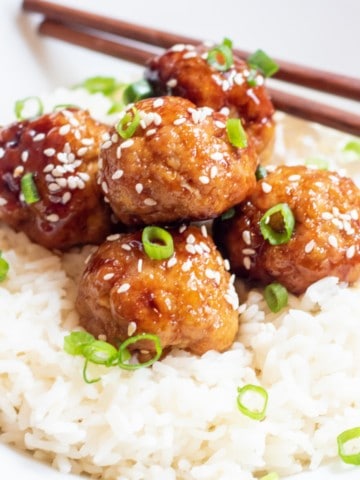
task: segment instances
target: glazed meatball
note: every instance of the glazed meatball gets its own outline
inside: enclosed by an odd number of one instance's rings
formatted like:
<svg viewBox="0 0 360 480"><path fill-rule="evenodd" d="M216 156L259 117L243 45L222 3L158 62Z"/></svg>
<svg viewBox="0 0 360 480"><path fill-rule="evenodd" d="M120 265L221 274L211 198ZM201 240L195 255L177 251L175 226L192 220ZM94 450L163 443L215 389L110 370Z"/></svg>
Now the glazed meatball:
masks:
<svg viewBox="0 0 360 480"><path fill-rule="evenodd" d="M189 100L177 97L165 97L140 101L134 106L142 119L133 136L128 139L118 138L103 145L100 154L100 180L104 193L117 217L124 225L161 224L168 224L185 220L201 220L215 217L244 199L255 186L256 155L251 145L244 148L235 148L230 144L225 127L226 117L206 107L197 109ZM127 111L134 113L131 105ZM117 137L114 129L112 138Z"/></svg>
<svg viewBox="0 0 360 480"><path fill-rule="evenodd" d="M109 127L92 119L87 111L75 109L65 109L30 120L20 121L0 130L0 218L14 229L25 232L33 241L48 248L64 249L79 244L92 243L99 244L110 233L110 209L104 202L101 190L97 184L98 157L100 144L109 138ZM35 196L29 200L24 193L27 184L32 191L35 187ZM29 183L22 183L27 179Z"/></svg>
<svg viewBox="0 0 360 480"><path fill-rule="evenodd" d="M340 176L334 172L310 169L302 166L283 166L278 168L257 183L256 189L250 198L237 207L235 215L228 220L216 222L215 231L216 241L221 244L229 258L233 271L243 277L255 280L265 284L275 281L280 282L290 291L296 294L303 293L310 284L326 276L337 276L341 281L352 282L360 276L360 192L351 179ZM260 230L260 220L267 211L278 204L288 204L295 220L294 229L288 242L273 245L265 239ZM269 225L274 233L284 235L284 222L282 212L270 215L264 223Z"/></svg>
<svg viewBox="0 0 360 480"><path fill-rule="evenodd" d="M151 60L145 75L153 87L156 95L174 95L183 97L190 100L199 107L207 106L219 111L224 108L228 109L231 117L240 117L248 133L253 138L258 154L270 149L274 136L273 106L265 87L263 78L258 72L255 77L256 86L249 85L253 72L247 63L234 55L232 65L225 71L220 71L208 63L206 58L209 51L212 47L185 45L176 45L162 55Z"/></svg>
<svg viewBox="0 0 360 480"><path fill-rule="evenodd" d="M107 341L117 346L121 342L133 334L148 333L159 335L164 350L174 347L185 349L196 354L201 354L211 349L222 351L230 347L238 330L238 298L233 286L233 279L224 267L224 261L203 228L185 226L170 230L174 243L174 253L170 258L163 260L154 260L149 258L144 251L141 240L142 232L120 234L111 236L91 257L81 280L76 304L82 327L95 336L106 336ZM149 346L136 344L136 348L152 348L151 341Z"/></svg>

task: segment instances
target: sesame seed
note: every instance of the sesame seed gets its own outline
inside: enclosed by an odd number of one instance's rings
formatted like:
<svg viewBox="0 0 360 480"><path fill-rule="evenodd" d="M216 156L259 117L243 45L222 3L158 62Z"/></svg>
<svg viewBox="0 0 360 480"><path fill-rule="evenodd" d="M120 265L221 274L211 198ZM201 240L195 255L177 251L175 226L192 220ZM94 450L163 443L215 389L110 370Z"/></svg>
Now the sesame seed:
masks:
<svg viewBox="0 0 360 480"><path fill-rule="evenodd" d="M62 204L65 204L69 202L71 198L71 193L67 191L67 192L64 193L62 197Z"/></svg>
<svg viewBox="0 0 360 480"><path fill-rule="evenodd" d="M109 280L113 278L115 274L113 273L108 273L103 276L103 280Z"/></svg>
<svg viewBox="0 0 360 480"><path fill-rule="evenodd" d="M195 51L192 51L185 53L183 56L184 59L188 59L193 58L197 56L197 53Z"/></svg>
<svg viewBox="0 0 360 480"><path fill-rule="evenodd" d="M246 256L243 259L243 264L246 270L250 270L251 266L251 261L250 257Z"/></svg>
<svg viewBox="0 0 360 480"><path fill-rule="evenodd" d="M87 146L93 145L94 143L94 139L92 138L84 138L81 140L81 144Z"/></svg>
<svg viewBox="0 0 360 480"><path fill-rule="evenodd" d="M234 77L234 79L233 80L236 85L242 85L244 82L245 81L243 75L241 73L237 73Z"/></svg>
<svg viewBox="0 0 360 480"><path fill-rule="evenodd" d="M201 225L201 232L203 236L203 237L207 238L208 237L208 233L207 230L206 225L202 224L204 225Z"/></svg>
<svg viewBox="0 0 360 480"><path fill-rule="evenodd" d="M230 271L230 267L231 269L230 263L228 259L224 259L224 267L226 271Z"/></svg>
<svg viewBox="0 0 360 480"><path fill-rule="evenodd" d="M107 181L102 181L101 186L104 193L107 194L109 191L108 186L106 182Z"/></svg>
<svg viewBox="0 0 360 480"><path fill-rule="evenodd" d="M262 191L265 193L270 193L272 189L272 186L269 184L265 182L262 182L261 185Z"/></svg>
<svg viewBox="0 0 360 480"><path fill-rule="evenodd" d="M51 214L46 217L46 218L48 221L53 223L58 222L60 218L59 217L57 214Z"/></svg>
<svg viewBox="0 0 360 480"><path fill-rule="evenodd" d="M153 116L153 120L155 125L158 126L162 123L162 119L160 115L158 113L154 113Z"/></svg>
<svg viewBox="0 0 360 480"><path fill-rule="evenodd" d="M251 245L251 234L249 230L244 230L242 233L242 238L245 244L247 245Z"/></svg>
<svg viewBox="0 0 360 480"><path fill-rule="evenodd" d="M229 116L230 112L230 109L227 107L223 107L222 109L221 107L220 113L226 116Z"/></svg>
<svg viewBox="0 0 360 480"><path fill-rule="evenodd" d="M101 169L103 168L103 159L100 157L99 156L98 163L98 168Z"/></svg>
<svg viewBox="0 0 360 480"><path fill-rule="evenodd" d="M219 152L215 152L210 155L210 157L211 159L216 161L220 161L224 159L223 153Z"/></svg>
<svg viewBox="0 0 360 480"><path fill-rule="evenodd" d="M141 193L143 190L143 184L139 183L138 182L135 186L135 189L138 194L142 194Z"/></svg>
<svg viewBox="0 0 360 480"><path fill-rule="evenodd" d="M211 167L210 172L210 178L212 179L216 178L216 177L218 173L218 167L214 165L214 166Z"/></svg>
<svg viewBox="0 0 360 480"><path fill-rule="evenodd" d="M59 129L59 134L63 136L69 133L71 128L71 125L70 124L66 124L62 126Z"/></svg>
<svg viewBox="0 0 360 480"><path fill-rule="evenodd" d="M117 143L119 139L119 136L115 133L114 132L111 136L111 140L113 143Z"/></svg>
<svg viewBox="0 0 360 480"><path fill-rule="evenodd" d="M4 157L5 153L5 152L4 148L0 147L0 159Z"/></svg>
<svg viewBox="0 0 360 480"><path fill-rule="evenodd" d="M112 180L116 180L121 178L123 175L124 171L120 169L117 169L112 175L112 177L111 175Z"/></svg>
<svg viewBox="0 0 360 480"><path fill-rule="evenodd" d="M119 288L118 286L117 293L123 293L127 292L130 288L130 284L129 283L126 283L122 284Z"/></svg>
<svg viewBox="0 0 360 480"><path fill-rule="evenodd" d="M121 158L121 144L117 147L116 152L116 158L119 159Z"/></svg>
<svg viewBox="0 0 360 480"><path fill-rule="evenodd" d="M195 236L193 234L189 234L186 239L186 243L190 244L194 244L195 242Z"/></svg>
<svg viewBox="0 0 360 480"><path fill-rule="evenodd" d="M353 258L355 254L355 245L353 245L348 248L347 247L346 254L346 258L349 259Z"/></svg>
<svg viewBox="0 0 360 480"><path fill-rule="evenodd" d="M131 251L131 245L124 243L126 244L122 244L121 247L123 250L127 251Z"/></svg>
<svg viewBox="0 0 360 480"><path fill-rule="evenodd" d="M133 139L129 139L127 140L121 144L121 148L123 149L131 147L134 143L134 140Z"/></svg>
<svg viewBox="0 0 360 480"><path fill-rule="evenodd" d="M153 103L153 107L156 108L160 107L164 104L164 100L161 98L157 98Z"/></svg>
<svg viewBox="0 0 360 480"><path fill-rule="evenodd" d="M325 220L331 220L333 218L333 214L329 212L324 212L321 214L321 218Z"/></svg>
<svg viewBox="0 0 360 480"><path fill-rule="evenodd" d="M49 192L53 192L52 193L56 192L60 190L60 186L56 183L50 183L48 186Z"/></svg>
<svg viewBox="0 0 360 480"><path fill-rule="evenodd" d="M176 256L175 258L174 256L170 258L167 263L167 267L170 268L174 266L177 262Z"/></svg>
<svg viewBox="0 0 360 480"><path fill-rule="evenodd" d="M185 249L188 253L192 254L196 254L196 248L195 250L194 245L190 244L186 244Z"/></svg>
<svg viewBox="0 0 360 480"><path fill-rule="evenodd" d="M210 251L211 251L209 247L206 243L202 242L201 241L199 245L201 246L202 252L203 253L205 252L210 253Z"/></svg>
<svg viewBox="0 0 360 480"><path fill-rule="evenodd" d="M19 177L24 171L24 166L20 165L18 166L14 169L13 176L15 178Z"/></svg>
<svg viewBox="0 0 360 480"><path fill-rule="evenodd" d="M137 328L137 326L135 322L133 321L131 321L128 326L127 333L130 338L135 332Z"/></svg>
<svg viewBox="0 0 360 480"><path fill-rule="evenodd" d="M174 77L173 79L168 80L166 84L168 86L166 87L172 88L176 87L177 83L177 81Z"/></svg>
<svg viewBox="0 0 360 480"><path fill-rule="evenodd" d="M168 50L175 52L181 52L185 50L186 48L185 44L183 44L179 43L174 45Z"/></svg>
<svg viewBox="0 0 360 480"><path fill-rule="evenodd" d="M48 148L43 151L43 152L45 156L49 157L53 156L56 152L57 151L53 148Z"/></svg>
<svg viewBox="0 0 360 480"><path fill-rule="evenodd" d="M101 147L102 149L106 149L110 148L113 144L111 140L108 140L102 144Z"/></svg>
<svg viewBox="0 0 360 480"><path fill-rule="evenodd" d="M244 248L242 251L243 254L246 255L253 255L257 252L254 249L250 248Z"/></svg>
<svg viewBox="0 0 360 480"><path fill-rule="evenodd" d="M304 249L305 253L309 253L314 249L315 245L315 241L313 239L311 240L305 245Z"/></svg>
<svg viewBox="0 0 360 480"><path fill-rule="evenodd" d="M24 161L24 163L28 160L29 156L29 152L26 150L21 153L21 159L23 163Z"/></svg>
<svg viewBox="0 0 360 480"><path fill-rule="evenodd" d="M208 184L210 181L209 177L208 177L204 175L199 177L199 181L203 184Z"/></svg>
<svg viewBox="0 0 360 480"><path fill-rule="evenodd" d="M149 137L150 136L154 135L157 131L157 129L153 128L154 129L150 129L146 131L145 136Z"/></svg>
<svg viewBox="0 0 360 480"><path fill-rule="evenodd" d="M120 238L120 234L116 233L118 234L113 234L106 237L106 240L111 241L115 241L119 239Z"/></svg>
<svg viewBox="0 0 360 480"><path fill-rule="evenodd" d="M66 171L64 167L60 165L58 165L51 170L51 175L52 173L53 177L62 177L63 175Z"/></svg>
<svg viewBox="0 0 360 480"><path fill-rule="evenodd" d="M221 129L225 128L226 126L226 124L218 120L214 122L216 126L217 127Z"/></svg>
<svg viewBox="0 0 360 480"><path fill-rule="evenodd" d="M7 204L8 203L6 199L2 197L0 197L0 206L3 206Z"/></svg>
<svg viewBox="0 0 360 480"><path fill-rule="evenodd" d="M148 206L155 206L157 203L157 201L151 198L147 198L144 200L144 204Z"/></svg>
<svg viewBox="0 0 360 480"><path fill-rule="evenodd" d="M85 182L90 180L90 175L86 172L78 172L78 177L84 181L85 181Z"/></svg>
<svg viewBox="0 0 360 480"><path fill-rule="evenodd" d="M80 147L77 151L77 156L81 157L82 156L86 154L88 150L88 148L86 147Z"/></svg>
<svg viewBox="0 0 360 480"><path fill-rule="evenodd" d="M337 239L335 235L329 235L328 240L329 245L335 248L338 248L338 243Z"/></svg>
<svg viewBox="0 0 360 480"><path fill-rule="evenodd" d="M189 271L190 270L192 266L192 262L189 260L185 261L181 267L182 271L185 272Z"/></svg>
<svg viewBox="0 0 360 480"><path fill-rule="evenodd" d="M43 140L44 138L45 140L46 135L43 133L39 133L33 137L33 140L34 142Z"/></svg>
<svg viewBox="0 0 360 480"><path fill-rule="evenodd" d="M185 117L181 117L176 119L173 121L173 124L177 126L182 124L186 122L186 118Z"/></svg>
<svg viewBox="0 0 360 480"><path fill-rule="evenodd" d="M142 271L143 264L143 260L142 259L138 259L138 262L137 269L140 274Z"/></svg>
<svg viewBox="0 0 360 480"><path fill-rule="evenodd" d="M104 132L101 136L101 138L104 142L108 140L110 140L110 133L108 132Z"/></svg>
<svg viewBox="0 0 360 480"><path fill-rule="evenodd" d="M288 178L289 182L290 180L291 182L300 180L301 177L299 176L301 175L295 174L291 175Z"/></svg>
<svg viewBox="0 0 360 480"><path fill-rule="evenodd" d="M180 226L179 229L179 233L181 234L185 232L187 228L188 227L184 224Z"/></svg>

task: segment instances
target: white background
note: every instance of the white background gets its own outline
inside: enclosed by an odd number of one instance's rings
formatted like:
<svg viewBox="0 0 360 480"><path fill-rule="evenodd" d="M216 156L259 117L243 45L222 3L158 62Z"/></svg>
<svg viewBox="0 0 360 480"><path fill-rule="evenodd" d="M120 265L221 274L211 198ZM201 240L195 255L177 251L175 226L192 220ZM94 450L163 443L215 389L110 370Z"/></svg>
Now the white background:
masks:
<svg viewBox="0 0 360 480"><path fill-rule="evenodd" d="M201 38L221 41L225 35L230 38L240 47L251 51L261 47L272 56L328 70L360 77L360 0L258 0L249 1L237 0L183 0L177 2L161 0L64 0L58 3L85 8L107 15ZM37 15L21 14L21 0L0 0L0 85L2 93L0 103L0 123L10 117L15 99L48 92L59 86L70 86L90 76L99 75L113 75L120 78L138 74L141 70L121 61L46 38L40 38L36 33ZM30 480L57 480L70 478L48 470L32 461L0 445L1 477L7 480L23 479ZM360 471L356 469L345 469L339 465L330 471L298 476L296 480L309 479L316 480L360 479ZM360 107L355 104L355 108L360 113Z"/></svg>

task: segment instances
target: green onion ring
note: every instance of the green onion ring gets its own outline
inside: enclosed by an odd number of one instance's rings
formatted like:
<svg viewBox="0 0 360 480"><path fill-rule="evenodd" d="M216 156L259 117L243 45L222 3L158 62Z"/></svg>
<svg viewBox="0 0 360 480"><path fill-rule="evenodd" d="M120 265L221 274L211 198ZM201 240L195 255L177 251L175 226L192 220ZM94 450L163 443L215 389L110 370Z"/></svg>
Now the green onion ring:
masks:
<svg viewBox="0 0 360 480"><path fill-rule="evenodd" d="M111 366L117 363L118 350L114 346L107 342L100 340L94 340L88 344L83 347L82 353L85 358L92 363L99 364L107 366Z"/></svg>
<svg viewBox="0 0 360 480"><path fill-rule="evenodd" d="M118 366L123 369L128 370L137 370L137 369L150 366L156 362L161 356L162 352L162 348L160 339L157 335L145 333L143 333L129 338L122 343L119 348L118 359ZM129 352L127 348L128 346L136 343L143 340L150 340L154 343L155 349L155 354L153 358L145 362L141 363L129 364L131 363L125 363L129 358Z"/></svg>
<svg viewBox="0 0 360 480"><path fill-rule="evenodd" d="M116 129L119 134L123 139L127 139L131 138L134 134L137 128L140 123L140 115L138 110L133 106L129 112L128 110L121 120L117 123Z"/></svg>
<svg viewBox="0 0 360 480"><path fill-rule="evenodd" d="M255 420L259 420L259 421L264 419L266 415L266 411L268 400L268 394L266 390L262 387L257 385L248 384L242 387L238 387L237 392L238 392L237 399L237 404L239 409L242 413L250 418ZM261 410L251 410L245 405L243 401L244 397L248 392L254 393L262 398L263 402L263 406L262 406Z"/></svg>
<svg viewBox="0 0 360 480"><path fill-rule="evenodd" d="M226 129L229 141L234 147L240 148L244 148L248 145L246 133L239 118L231 118L226 120Z"/></svg>
<svg viewBox="0 0 360 480"><path fill-rule="evenodd" d="M64 351L69 354L74 356L83 354L84 347L90 344L95 341L95 337L87 332L81 331L74 331L64 337Z"/></svg>
<svg viewBox="0 0 360 480"><path fill-rule="evenodd" d="M86 382L84 383L90 384L98 382L101 380L101 377L98 377L93 379L89 379L87 375L87 372L89 361L90 360L86 359L85 360L82 372L83 380Z"/></svg>
<svg viewBox="0 0 360 480"><path fill-rule="evenodd" d="M123 102L126 104L136 102L143 99L153 96L153 91L151 86L147 80L143 79L135 82L128 85L125 89L123 93Z"/></svg>
<svg viewBox="0 0 360 480"><path fill-rule="evenodd" d="M21 191L24 197L24 201L28 204L37 203L40 199L40 198L34 179L33 173L29 172L22 176L20 183L21 183Z"/></svg>
<svg viewBox="0 0 360 480"><path fill-rule="evenodd" d="M351 152L357 154L359 157L360 155L360 139L358 140L352 140L346 143L343 148L342 151L347 152Z"/></svg>
<svg viewBox="0 0 360 480"><path fill-rule="evenodd" d="M279 69L278 64L272 59L263 51L263 50L259 49L256 51L247 58L247 63L252 67L257 69L266 77L270 77L276 73Z"/></svg>
<svg viewBox="0 0 360 480"><path fill-rule="evenodd" d="M284 203L280 203L266 211L260 220L260 230L263 237L266 240L272 245L286 244L291 238L295 225L295 218L288 204Z"/></svg>
<svg viewBox="0 0 360 480"><path fill-rule="evenodd" d="M21 121L21 120L25 120L29 118L34 118L39 116L43 114L44 109L43 104L40 98L36 96L32 96L19 100L15 101L14 111L17 119ZM23 112L29 102L35 102L36 104L36 109L34 114L32 115L27 116L23 115Z"/></svg>
<svg viewBox="0 0 360 480"><path fill-rule="evenodd" d="M163 260L168 258L172 256L174 252L174 246L173 239L170 233L164 229L160 227L154 226L148 226L143 229L142 236L142 243L144 250L148 257L154 260Z"/></svg>
<svg viewBox="0 0 360 480"><path fill-rule="evenodd" d="M338 450L338 454L344 463L355 465L360 465L360 447L357 453L346 453L345 448L347 442L357 439L358 441L360 438L360 427L356 427L351 429L346 430L339 434L337 438Z"/></svg>
<svg viewBox="0 0 360 480"><path fill-rule="evenodd" d="M217 70L222 72L226 71L231 67L233 63L233 59L232 50L227 40L225 40L225 43L217 46L210 50L207 55L207 60L208 64Z"/></svg>
<svg viewBox="0 0 360 480"><path fill-rule="evenodd" d="M91 77L85 80L82 84L77 86L85 88L88 92L92 94L97 93L101 93L107 96L113 93L117 86L116 79L112 77L96 76L95 77Z"/></svg>
<svg viewBox="0 0 360 480"><path fill-rule="evenodd" d="M287 305L288 301L288 292L286 288L279 283L275 282L266 286L264 290L264 296L267 304L271 311L275 313L279 312L283 308Z"/></svg>
<svg viewBox="0 0 360 480"><path fill-rule="evenodd" d="M9 263L1 256L2 254L1 250L0 253L0 282L2 282L6 279L9 269Z"/></svg>

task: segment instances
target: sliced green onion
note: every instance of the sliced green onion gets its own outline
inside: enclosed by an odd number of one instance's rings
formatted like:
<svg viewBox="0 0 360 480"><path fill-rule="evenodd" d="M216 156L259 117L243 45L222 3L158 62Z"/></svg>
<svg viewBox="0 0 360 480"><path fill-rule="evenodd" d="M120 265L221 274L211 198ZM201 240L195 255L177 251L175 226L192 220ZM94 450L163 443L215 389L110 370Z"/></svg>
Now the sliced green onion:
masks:
<svg viewBox="0 0 360 480"><path fill-rule="evenodd" d="M43 114L44 109L43 104L40 98L36 96L32 96L16 101L15 104L14 109L17 120L24 120L30 118L34 118L39 116Z"/></svg>
<svg viewBox="0 0 360 480"><path fill-rule="evenodd" d="M161 260L166 259L172 256L174 252L174 246L173 239L170 233L164 229L160 227L154 226L148 226L143 229L142 236L142 242L144 250L148 257L154 260Z"/></svg>
<svg viewBox="0 0 360 480"><path fill-rule="evenodd" d="M141 368L150 366L154 363L161 357L162 351L161 341L157 335L144 333L129 338L122 343L119 348L119 357L118 364L120 368L128 370L135 370ZM147 361L142 363L127 363L129 356L128 346L144 340L149 340L153 342L155 347L155 353L154 357Z"/></svg>
<svg viewBox="0 0 360 480"><path fill-rule="evenodd" d="M123 100L125 104L132 103L153 96L153 91L151 86L147 80L143 79L135 82L128 85L125 89L123 93Z"/></svg>
<svg viewBox="0 0 360 480"><path fill-rule="evenodd" d="M79 109L80 107L80 106L73 104L58 104L54 106L53 109L54 112L61 110L72 109Z"/></svg>
<svg viewBox="0 0 360 480"><path fill-rule="evenodd" d="M264 292L264 296L267 304L271 311L275 313L279 312L283 308L288 304L288 292L286 288L279 283L275 282L266 286Z"/></svg>
<svg viewBox="0 0 360 480"><path fill-rule="evenodd" d="M226 120L226 129L229 141L234 147L240 148L244 148L248 145L246 133L239 118L231 118Z"/></svg>
<svg viewBox="0 0 360 480"><path fill-rule="evenodd" d="M263 50L259 49L252 54L248 57L247 62L250 66L257 69L266 77L270 77L276 73L279 69L278 64L266 54Z"/></svg>
<svg viewBox="0 0 360 480"><path fill-rule="evenodd" d="M65 352L71 355L82 355L85 347L89 345L95 341L95 337L87 332L79 331L73 331L68 335L64 337L64 347Z"/></svg>
<svg viewBox="0 0 360 480"><path fill-rule="evenodd" d="M227 71L231 67L233 63L232 44L231 40L225 38L222 44L216 46L208 52L207 56L207 60L208 64L214 68L219 71Z"/></svg>
<svg viewBox="0 0 360 480"><path fill-rule="evenodd" d="M346 143L342 150L345 152L351 152L356 154L360 156L360 140L353 140Z"/></svg>
<svg viewBox="0 0 360 480"><path fill-rule="evenodd" d="M246 78L247 84L252 87L256 87L258 84L258 82L257 77L258 73L255 69L251 69L247 77Z"/></svg>
<svg viewBox="0 0 360 480"><path fill-rule="evenodd" d="M271 472L266 475L260 478L259 480L279 480L280 477L279 476L276 472Z"/></svg>
<svg viewBox="0 0 360 480"><path fill-rule="evenodd" d="M99 340L95 340L84 346L82 350L82 355L89 361L93 363L102 365L109 366L113 365L117 363L117 359L118 351L114 346L107 342Z"/></svg>
<svg viewBox="0 0 360 480"><path fill-rule="evenodd" d="M268 174L266 168L261 165L259 165L256 170L255 172L256 180L260 180L265 178L267 175Z"/></svg>
<svg viewBox="0 0 360 480"><path fill-rule="evenodd" d="M221 220L227 220L233 218L235 214L235 209L233 207L225 211L221 216Z"/></svg>
<svg viewBox="0 0 360 480"><path fill-rule="evenodd" d="M280 203L269 209L260 220L260 230L262 235L265 240L268 240L271 245L278 245L287 243L291 239L295 224L295 218L289 206L285 203Z"/></svg>
<svg viewBox="0 0 360 480"><path fill-rule="evenodd" d="M87 358L84 363L83 369L82 373L83 379L85 382L85 383L90 384L98 382L101 380L101 377L98 377L93 379L89 379L87 375L87 372L89 361Z"/></svg>
<svg viewBox="0 0 360 480"><path fill-rule="evenodd" d="M132 107L131 110L127 111L121 120L117 123L116 129L120 136L124 139L128 139L132 137L140 123L140 115L138 110L134 107Z"/></svg>
<svg viewBox="0 0 360 480"><path fill-rule="evenodd" d="M40 198L35 182L34 183L33 173L29 172L24 175L21 179L21 191L24 197L25 202L28 204L37 203L40 199Z"/></svg>
<svg viewBox="0 0 360 480"><path fill-rule="evenodd" d="M248 384L242 387L238 387L237 392L238 392L237 399L237 404L240 411L245 415L252 419L257 420L262 420L265 418L267 405L268 401L268 394L266 390L262 387L256 385ZM259 396L262 401L262 407L259 409L250 409L246 404L246 397L249 393L254 395Z"/></svg>
<svg viewBox="0 0 360 480"><path fill-rule="evenodd" d="M107 96L113 93L117 86L117 82L115 78L112 77L96 76L95 77L91 77L85 80L82 84L78 85L78 87L82 87L86 89L91 94L97 93L101 93Z"/></svg>
<svg viewBox="0 0 360 480"><path fill-rule="evenodd" d="M360 465L360 443L357 447L357 451L354 453L348 453L349 447L348 442L355 440L360 441L360 427L356 427L345 431L339 434L337 438L338 450L338 454L344 463L355 465Z"/></svg>
<svg viewBox="0 0 360 480"><path fill-rule="evenodd" d="M0 282L2 282L6 279L9 269L9 265L7 261L1 256L2 254L1 250L0 252Z"/></svg>
<svg viewBox="0 0 360 480"><path fill-rule="evenodd" d="M310 157L305 160L305 165L310 167L314 167L318 169L319 170L328 170L329 166L328 162L326 159L319 157Z"/></svg>

